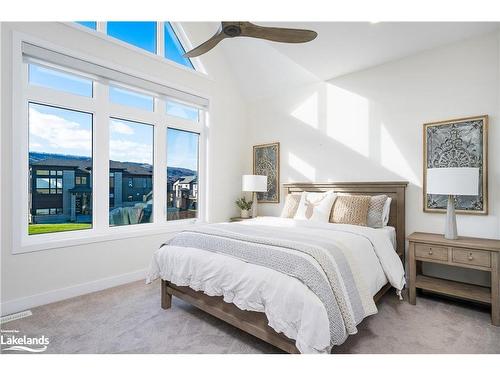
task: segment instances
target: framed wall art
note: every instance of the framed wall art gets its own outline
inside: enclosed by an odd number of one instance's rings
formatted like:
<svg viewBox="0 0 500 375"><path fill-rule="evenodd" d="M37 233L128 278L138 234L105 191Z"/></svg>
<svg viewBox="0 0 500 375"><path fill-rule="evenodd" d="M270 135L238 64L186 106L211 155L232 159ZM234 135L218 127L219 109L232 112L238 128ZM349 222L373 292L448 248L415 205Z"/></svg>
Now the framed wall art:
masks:
<svg viewBox="0 0 500 375"><path fill-rule="evenodd" d="M270 143L253 146L253 173L256 175L267 175L268 192L257 192L257 201L260 203L280 203L280 181L279 177L280 173L280 148L279 143Z"/></svg>
<svg viewBox="0 0 500 375"><path fill-rule="evenodd" d="M481 214L486 215L488 211L488 172L487 168L488 124L488 115L464 118L423 124L423 208L425 212L446 212L447 202L447 195L426 194L427 169L432 168L475 167L479 169L479 194L475 196L455 196L455 202L456 212L464 214Z"/></svg>

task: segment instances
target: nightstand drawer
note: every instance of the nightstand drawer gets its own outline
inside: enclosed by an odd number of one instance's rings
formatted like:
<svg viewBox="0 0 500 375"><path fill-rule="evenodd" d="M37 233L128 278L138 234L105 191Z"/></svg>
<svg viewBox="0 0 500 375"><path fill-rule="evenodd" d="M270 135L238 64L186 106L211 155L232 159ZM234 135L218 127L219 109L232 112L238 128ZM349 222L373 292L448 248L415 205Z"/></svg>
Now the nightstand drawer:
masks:
<svg viewBox="0 0 500 375"><path fill-rule="evenodd" d="M466 264L484 267L489 268L491 267L491 257L490 252L486 251L468 249L458 248L452 248L452 262L455 263Z"/></svg>
<svg viewBox="0 0 500 375"><path fill-rule="evenodd" d="M430 245L420 244L415 244L415 256L418 258L423 258L436 260L443 261L448 261L448 248Z"/></svg>

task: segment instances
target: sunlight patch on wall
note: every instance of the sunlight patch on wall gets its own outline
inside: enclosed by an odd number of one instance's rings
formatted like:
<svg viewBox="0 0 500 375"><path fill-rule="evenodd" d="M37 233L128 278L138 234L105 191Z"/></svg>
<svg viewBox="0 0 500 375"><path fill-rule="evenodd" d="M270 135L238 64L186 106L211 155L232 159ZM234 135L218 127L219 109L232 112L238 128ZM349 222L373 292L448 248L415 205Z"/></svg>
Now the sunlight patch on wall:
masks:
<svg viewBox="0 0 500 375"><path fill-rule="evenodd" d="M318 94L319 93L315 92L297 107L291 114L292 116L306 124L316 129L318 128Z"/></svg>
<svg viewBox="0 0 500 375"><path fill-rule="evenodd" d="M382 166L389 170L406 179L410 182L420 187L421 183L419 179L412 170L410 165L406 159L395 141L384 124L382 122L381 127L381 140L380 144L381 160Z"/></svg>
<svg viewBox="0 0 500 375"><path fill-rule="evenodd" d="M288 162L290 167L304 177L309 181L314 182L316 177L316 169L312 166L299 157L290 151L288 154Z"/></svg>
<svg viewBox="0 0 500 375"><path fill-rule="evenodd" d="M369 100L356 94L330 84L328 84L326 92L327 124L327 135L337 141L356 152L366 157L369 155Z"/></svg>

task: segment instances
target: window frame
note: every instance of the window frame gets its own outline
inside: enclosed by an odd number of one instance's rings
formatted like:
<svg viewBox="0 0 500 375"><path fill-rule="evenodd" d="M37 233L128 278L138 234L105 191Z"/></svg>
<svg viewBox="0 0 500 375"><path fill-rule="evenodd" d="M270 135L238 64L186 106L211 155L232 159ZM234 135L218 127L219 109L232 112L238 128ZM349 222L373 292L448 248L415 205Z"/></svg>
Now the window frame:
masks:
<svg viewBox="0 0 500 375"><path fill-rule="evenodd" d="M119 39L107 35L107 21L98 21L96 30L87 27L74 22L61 22L70 27L123 47L132 50L150 58L154 58L188 72L206 77L209 75L199 57L189 58L194 68L189 68L165 57L164 54L164 25L165 21L157 21L157 44L156 53L152 53L136 46L125 42ZM171 26L185 51L192 50L193 46L182 26L179 22L170 22Z"/></svg>
<svg viewBox="0 0 500 375"><path fill-rule="evenodd" d="M169 129L191 133L198 134L198 143L197 152L198 156L197 175L196 193L197 199L197 210L195 219L175 219L170 222L181 222L187 220L200 220L204 212L200 208L200 203L202 207L205 203L200 197L200 184L203 189L204 185L204 181L201 181L200 174L203 174L201 170L202 170L201 159L202 145L202 136L199 132L193 131L186 129L182 129L178 127L169 126L167 125L165 136L165 140L168 145L168 138L167 134ZM168 187L167 185L164 193L166 204L165 218L168 222L168 196L169 194ZM166 171L168 168L168 146L165 150L166 166Z"/></svg>
<svg viewBox="0 0 500 375"><path fill-rule="evenodd" d="M175 232L187 225L206 221L207 213L206 207L207 191L206 173L207 157L208 117L209 107L203 108L190 104L201 109L198 123L173 117L166 114L166 96L153 94L155 103L153 113L131 107L110 103L108 85L112 82L100 77L91 77L94 81L93 98L88 98L61 91L28 85L28 65L25 61L22 52L22 43L26 42L98 64L104 65L103 61L67 49L25 34L14 32L12 36L13 44L12 62L13 84L12 92L13 124L22 124L12 127L12 142L20 147L13 148L13 177L12 182L14 202L25 202L12 209L13 223L13 242L12 253L16 254L134 237ZM29 195L29 139L28 102L32 102L91 113L93 117L92 150L93 167L92 186L92 228L83 230L40 234L33 236L28 235ZM154 126L153 161L153 222L136 225L118 226L110 227L109 222L109 120L112 116L150 124ZM166 132L168 127L195 132L200 135L199 156L199 216L195 219L166 221L167 204L166 200L167 180L166 172L167 138ZM146 80L152 79L139 72L135 72L109 61L107 66ZM208 95L192 92L192 94L211 99ZM157 82L165 86L176 87L165 82Z"/></svg>
<svg viewBox="0 0 500 375"><path fill-rule="evenodd" d="M158 122L154 122L154 118L157 121L159 116L154 112L144 112L142 119L144 120L133 120L130 116L125 118L123 115L115 115L111 113L117 114L121 112L110 112L107 125L108 127L108 153L109 151L109 146L110 134L109 130L111 122L114 119L119 121L121 120L133 122L146 126L153 126L153 141L152 146L153 150L153 158L152 162L153 166L152 186L153 198L153 203L152 222L146 223L115 225L113 226L109 224L109 215L108 218L108 228L112 229L117 228L134 228L138 226L150 226L156 223L162 223L158 219L157 211L161 211L161 203L157 204L157 198L155 194L158 194L155 184L157 184L157 180L156 175L157 171L156 160L157 147L158 143L156 139L157 133L162 131L158 129L162 127L161 122ZM109 213L109 196L110 186L109 181L112 173L109 164L110 159L108 155L108 183L107 188L108 192L107 199L107 209ZM128 177L127 184L129 188L135 188L135 181L138 177ZM143 110L133 108L133 112L139 111L143 113ZM152 120L149 122L144 121L145 117ZM154 98L154 107L156 110L156 98ZM120 107L124 106L118 105Z"/></svg>

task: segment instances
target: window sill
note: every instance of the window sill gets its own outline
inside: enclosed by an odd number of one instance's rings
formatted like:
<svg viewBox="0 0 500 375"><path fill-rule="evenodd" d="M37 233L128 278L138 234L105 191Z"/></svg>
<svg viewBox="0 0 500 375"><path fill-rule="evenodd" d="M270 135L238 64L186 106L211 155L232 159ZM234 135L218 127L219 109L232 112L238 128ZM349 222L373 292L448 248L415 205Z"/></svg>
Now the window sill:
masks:
<svg viewBox="0 0 500 375"><path fill-rule="evenodd" d="M185 219L159 225L150 224L144 224L129 226L109 227L105 233L99 233L94 229L83 230L70 232L41 234L34 236L29 236L24 242L13 248L13 254L21 254L54 249L86 245L101 242L115 241L130 238L134 238L165 234L170 234L178 232L190 226L203 224L203 221L196 219ZM62 239L57 237L63 235L68 236Z"/></svg>

